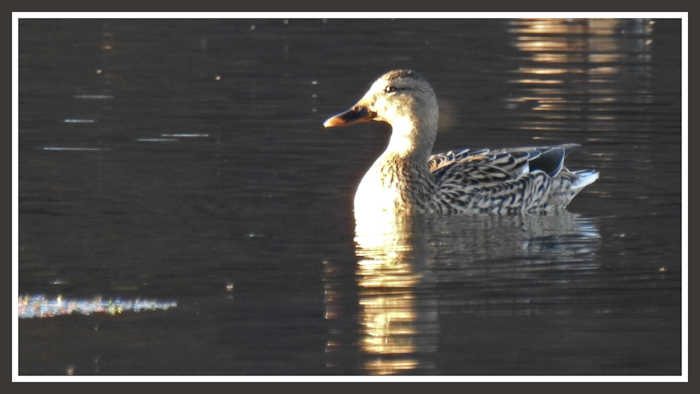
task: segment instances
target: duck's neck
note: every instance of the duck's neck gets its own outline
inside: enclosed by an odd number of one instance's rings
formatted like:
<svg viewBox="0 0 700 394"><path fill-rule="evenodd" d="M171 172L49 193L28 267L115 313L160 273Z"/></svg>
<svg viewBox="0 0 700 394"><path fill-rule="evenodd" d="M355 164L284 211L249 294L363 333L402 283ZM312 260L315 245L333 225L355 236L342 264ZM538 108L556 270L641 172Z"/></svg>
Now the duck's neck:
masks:
<svg viewBox="0 0 700 394"><path fill-rule="evenodd" d="M422 170L427 171L427 161L430 156L435 138L437 126L436 122L425 121L420 122L415 119L400 119L392 122L392 135L388 146L383 156L404 162L409 167Z"/></svg>
<svg viewBox="0 0 700 394"><path fill-rule="evenodd" d="M422 124L415 122L394 122L392 124L393 131L389 144L382 156L378 158L363 179L355 196L355 210L369 209L371 210L379 208L384 210L405 209L423 209L429 212L430 197L435 188L435 181L428 168L428 161L433 145L436 127L429 124Z"/></svg>
<svg viewBox="0 0 700 394"><path fill-rule="evenodd" d="M404 201L398 204L415 204L428 198L435 186L435 182L428 168L428 162L432 149L435 137L437 125L429 122L421 123L411 119L404 121L392 121L393 130L389 144L383 155L375 163L374 170L381 181L382 187L386 190L392 190L397 192L396 199Z"/></svg>

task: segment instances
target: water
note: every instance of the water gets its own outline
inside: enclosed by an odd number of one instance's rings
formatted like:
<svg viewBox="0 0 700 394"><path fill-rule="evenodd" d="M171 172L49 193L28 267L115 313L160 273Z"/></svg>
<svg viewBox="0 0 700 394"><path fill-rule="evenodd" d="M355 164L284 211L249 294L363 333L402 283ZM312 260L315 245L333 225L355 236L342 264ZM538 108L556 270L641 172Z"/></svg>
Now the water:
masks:
<svg viewBox="0 0 700 394"><path fill-rule="evenodd" d="M19 374L26 375L679 375L681 371L681 137L680 22L676 20L295 20L57 20L21 20L19 26L19 295L82 300L107 299L150 300L176 306L165 309L65 315L19 319ZM441 123L434 151L576 142L582 145L566 161L571 169L598 169L601 178L583 191L564 214L508 217L487 215L354 220L352 202L356 185L389 139L389 126L377 123L327 130L320 123L355 103L376 77L394 68L414 68L431 81L440 100Z"/></svg>

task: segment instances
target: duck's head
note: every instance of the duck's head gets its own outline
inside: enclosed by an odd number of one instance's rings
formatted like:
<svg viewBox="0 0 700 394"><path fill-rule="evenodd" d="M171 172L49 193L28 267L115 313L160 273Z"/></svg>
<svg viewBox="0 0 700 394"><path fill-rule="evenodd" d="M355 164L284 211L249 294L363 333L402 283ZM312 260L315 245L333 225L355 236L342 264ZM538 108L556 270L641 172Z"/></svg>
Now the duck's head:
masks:
<svg viewBox="0 0 700 394"><path fill-rule="evenodd" d="M378 79L360 101L347 111L333 116L324 122L325 128L343 126L371 120L387 122L393 126L395 132L399 129L437 129L438 106L435 94L429 83L419 73L409 70L395 70L385 74Z"/></svg>

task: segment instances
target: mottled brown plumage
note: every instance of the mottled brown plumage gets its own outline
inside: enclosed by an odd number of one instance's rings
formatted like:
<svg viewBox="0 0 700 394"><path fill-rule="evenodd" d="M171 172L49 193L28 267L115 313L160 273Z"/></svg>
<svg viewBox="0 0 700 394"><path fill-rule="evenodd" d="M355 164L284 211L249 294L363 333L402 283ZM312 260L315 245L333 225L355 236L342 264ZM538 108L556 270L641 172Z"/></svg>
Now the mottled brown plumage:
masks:
<svg viewBox="0 0 700 394"><path fill-rule="evenodd" d="M436 137L438 120L438 106L436 97L430 84L418 73L408 70L395 70L379 78L365 95L351 110L328 119L324 127L336 127L369 120L384 121L392 125L392 135L386 151L376 160L359 185L355 199L355 210L401 211L406 210L430 213L516 213L564 209L581 189L598 178L598 172L589 170L571 172L563 166L564 159L578 144L543 147L516 148L497 150L467 150L430 155Z"/></svg>

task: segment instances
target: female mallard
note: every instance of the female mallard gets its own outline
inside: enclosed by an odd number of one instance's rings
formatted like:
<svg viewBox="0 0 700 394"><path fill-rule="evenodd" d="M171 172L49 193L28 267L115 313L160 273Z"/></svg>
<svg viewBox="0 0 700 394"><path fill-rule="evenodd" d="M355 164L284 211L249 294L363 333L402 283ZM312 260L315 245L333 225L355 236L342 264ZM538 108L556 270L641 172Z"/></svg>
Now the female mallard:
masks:
<svg viewBox="0 0 700 394"><path fill-rule="evenodd" d="M348 111L332 117L324 122L325 127L337 127L371 120L388 122L392 127L392 135L387 149L376 161L361 181L355 197L355 209L377 208L384 211L397 211L410 210L428 213L512 213L556 210L565 208L578 192L598 178L598 172L590 170L570 171L563 166L564 159L578 144L543 147L513 148L498 150L465 150L431 155L438 125L438 106L436 96L430 84L418 73L408 70L396 70L381 76L359 102Z"/></svg>

